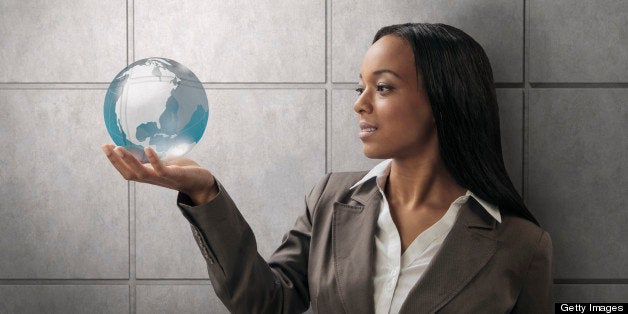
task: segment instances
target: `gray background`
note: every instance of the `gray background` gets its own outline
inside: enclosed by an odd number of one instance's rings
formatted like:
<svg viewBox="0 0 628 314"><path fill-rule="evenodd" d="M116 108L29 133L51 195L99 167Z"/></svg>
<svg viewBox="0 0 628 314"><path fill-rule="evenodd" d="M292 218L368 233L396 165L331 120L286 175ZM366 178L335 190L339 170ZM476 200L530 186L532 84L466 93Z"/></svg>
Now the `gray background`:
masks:
<svg viewBox="0 0 628 314"><path fill-rule="evenodd" d="M462 28L482 44L493 64L500 107L505 158L509 173L529 206L555 241L555 301L611 302L628 301L628 246L627 173L628 1L559 0L481 1L340 1L232 1L66 0L53 2L4 0L0 2L0 259L0 313L66 312L144 313L203 312L222 313L226 311L211 289L202 257L186 221L175 206L175 192L122 180L98 147L110 141L103 122L102 106L108 82L127 64L152 55L175 59L193 70L206 86L212 113L205 136L189 156L210 169L225 184L257 235L261 255L268 258L303 208L303 196L326 171L366 170L377 162L363 157L352 106L360 63L375 31L383 25L406 22L443 22Z"/></svg>

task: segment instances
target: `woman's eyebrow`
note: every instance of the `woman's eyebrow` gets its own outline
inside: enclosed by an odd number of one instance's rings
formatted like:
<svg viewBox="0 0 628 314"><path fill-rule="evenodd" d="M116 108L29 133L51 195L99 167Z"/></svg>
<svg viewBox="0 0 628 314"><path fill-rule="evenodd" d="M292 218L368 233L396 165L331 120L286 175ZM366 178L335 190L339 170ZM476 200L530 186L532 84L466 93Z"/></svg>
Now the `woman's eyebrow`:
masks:
<svg viewBox="0 0 628 314"><path fill-rule="evenodd" d="M397 73L391 70L387 69L381 69L374 71L372 74L375 76L380 75L385 73L389 73L395 76L400 79L403 79ZM362 79L362 75L360 72L359 77L361 79Z"/></svg>

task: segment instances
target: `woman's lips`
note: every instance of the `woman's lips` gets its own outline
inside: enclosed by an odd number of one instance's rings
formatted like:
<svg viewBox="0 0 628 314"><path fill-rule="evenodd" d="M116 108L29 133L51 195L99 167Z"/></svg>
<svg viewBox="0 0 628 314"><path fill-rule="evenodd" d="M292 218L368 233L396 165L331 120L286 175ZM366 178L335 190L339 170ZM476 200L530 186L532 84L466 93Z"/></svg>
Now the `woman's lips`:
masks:
<svg viewBox="0 0 628 314"><path fill-rule="evenodd" d="M363 121L359 123L360 130L361 130L358 136L361 140L365 140L367 138L371 136L376 132L377 128L377 126L371 124L364 121Z"/></svg>

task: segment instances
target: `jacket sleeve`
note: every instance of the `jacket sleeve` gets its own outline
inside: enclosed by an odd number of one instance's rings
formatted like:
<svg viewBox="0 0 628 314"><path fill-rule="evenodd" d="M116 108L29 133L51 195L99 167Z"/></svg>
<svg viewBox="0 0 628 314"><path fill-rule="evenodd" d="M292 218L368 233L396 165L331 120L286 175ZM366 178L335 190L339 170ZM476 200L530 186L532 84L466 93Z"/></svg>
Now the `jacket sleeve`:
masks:
<svg viewBox="0 0 628 314"><path fill-rule="evenodd" d="M551 238L547 232L543 231L523 282L523 286L512 313L554 313L553 295L552 291L553 287L552 270L552 265L553 251Z"/></svg>
<svg viewBox="0 0 628 314"><path fill-rule="evenodd" d="M217 295L231 313L293 313L307 311L310 302L307 278L310 240L311 236L313 207L319 198L326 182L327 175L310 193L306 199L306 210L297 220L293 228L285 234L281 245L273 254L268 263L258 254L255 236L251 229L222 185L217 181L219 192L217 197L209 203L197 206L189 206L192 202L187 195L180 193L178 197L178 205L186 219L190 222L193 234L207 263L210 280Z"/></svg>

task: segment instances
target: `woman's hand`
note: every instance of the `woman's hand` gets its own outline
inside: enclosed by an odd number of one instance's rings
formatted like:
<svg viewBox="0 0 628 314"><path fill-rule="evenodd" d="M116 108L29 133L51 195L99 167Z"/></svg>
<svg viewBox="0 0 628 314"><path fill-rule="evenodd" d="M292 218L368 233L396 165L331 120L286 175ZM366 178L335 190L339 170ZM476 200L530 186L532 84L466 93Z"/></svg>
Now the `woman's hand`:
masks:
<svg viewBox="0 0 628 314"><path fill-rule="evenodd" d="M102 149L113 165L125 179L140 182L156 185L176 190L186 194L198 205L206 203L214 199L218 192L218 189L214 177L207 169L203 168L193 161L186 158L179 158L170 162L163 163L151 148L146 148L145 153L150 163L141 164L133 155L122 147L117 147L111 144L102 145Z"/></svg>

